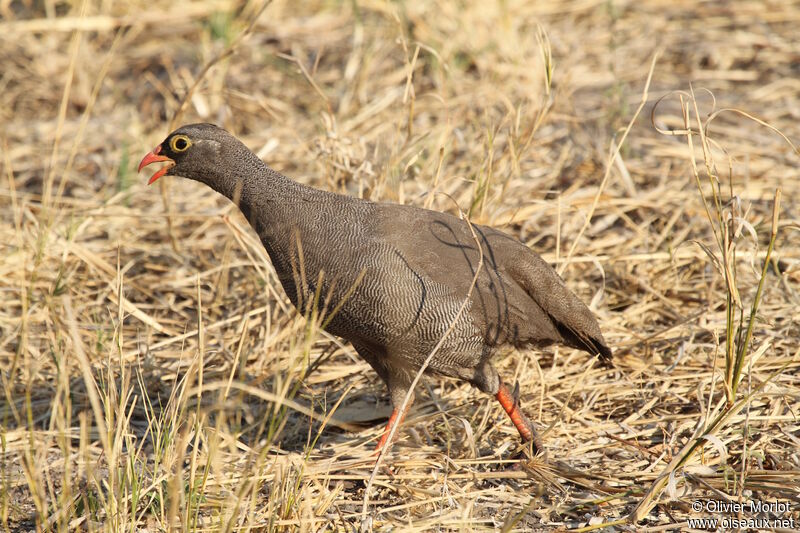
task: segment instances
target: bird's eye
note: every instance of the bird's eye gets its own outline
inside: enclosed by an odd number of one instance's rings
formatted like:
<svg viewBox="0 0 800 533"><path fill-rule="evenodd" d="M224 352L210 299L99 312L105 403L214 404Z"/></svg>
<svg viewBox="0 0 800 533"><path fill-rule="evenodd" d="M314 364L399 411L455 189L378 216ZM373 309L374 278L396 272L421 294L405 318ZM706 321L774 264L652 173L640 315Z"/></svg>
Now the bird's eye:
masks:
<svg viewBox="0 0 800 533"><path fill-rule="evenodd" d="M171 149L175 152L182 152L188 149L191 144L191 142L188 137L181 135L177 135L171 139L170 145Z"/></svg>

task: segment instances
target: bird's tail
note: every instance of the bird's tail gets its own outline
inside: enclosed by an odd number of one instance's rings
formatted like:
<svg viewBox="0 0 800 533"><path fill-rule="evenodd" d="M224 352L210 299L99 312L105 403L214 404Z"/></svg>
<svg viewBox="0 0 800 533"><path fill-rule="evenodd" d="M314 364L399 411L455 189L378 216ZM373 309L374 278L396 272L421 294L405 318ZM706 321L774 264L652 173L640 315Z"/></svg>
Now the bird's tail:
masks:
<svg viewBox="0 0 800 533"><path fill-rule="evenodd" d="M567 345L580 349L592 354L598 354L603 361L608 362L612 357L612 352L605 341L596 318L592 312L564 283L558 274L537 254L525 248L512 264L509 271L516 281L551 319Z"/></svg>

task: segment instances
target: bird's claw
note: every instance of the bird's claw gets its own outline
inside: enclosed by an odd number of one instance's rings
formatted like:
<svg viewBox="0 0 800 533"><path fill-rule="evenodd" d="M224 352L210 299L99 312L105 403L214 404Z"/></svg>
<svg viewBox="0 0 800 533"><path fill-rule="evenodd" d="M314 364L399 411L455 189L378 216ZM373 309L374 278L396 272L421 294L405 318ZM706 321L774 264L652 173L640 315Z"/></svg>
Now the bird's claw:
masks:
<svg viewBox="0 0 800 533"><path fill-rule="evenodd" d="M512 392L512 397L515 405L520 405L519 401L520 391L519 381L517 379L515 382L514 388Z"/></svg>

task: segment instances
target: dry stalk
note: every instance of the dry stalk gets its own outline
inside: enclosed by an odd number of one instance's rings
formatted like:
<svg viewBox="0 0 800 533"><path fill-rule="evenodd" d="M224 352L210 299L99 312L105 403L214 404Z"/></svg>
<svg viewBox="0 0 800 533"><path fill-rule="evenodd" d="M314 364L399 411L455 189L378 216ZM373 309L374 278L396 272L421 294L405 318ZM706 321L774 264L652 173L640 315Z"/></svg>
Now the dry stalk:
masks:
<svg viewBox="0 0 800 533"><path fill-rule="evenodd" d="M178 107L170 121L169 127L169 131L174 130L182 117L184 111L194 93L202 82L212 67L224 59L234 54L236 50L247 36L251 33L260 17L269 5L271 4L272 0L264 0L261 6L253 16L244 30L220 53L207 62L196 76L193 84L186 92L180 101Z"/></svg>
<svg viewBox="0 0 800 533"><path fill-rule="evenodd" d="M692 90L690 98L699 127L696 132L691 128L688 118L688 106L684 105L683 94L680 95L685 129L671 134L686 134L696 184L722 256L719 262L726 284L726 369L724 382L727 402L717 408L712 423L705 425L706 417L698 424L694 434L680 452L662 472L628 518L635 523L645 518L656 503L661 492L679 468L683 467L702 448L704 443L716 435L744 406L749 408L751 399L769 382L779 375L790 363L784 365L737 403L736 394L744 361L748 354L757 312L760 303L772 252L777 235L780 209L781 189L776 189L773 203L770 239L756 293L753 301L744 339L734 333L735 307L742 307L735 277L734 234L724 219L718 184L706 134L707 124L701 122L696 99ZM692 137L695 133L700 136L706 171L711 186L716 216L712 217L708 202L701 186L692 148Z"/></svg>
<svg viewBox="0 0 800 533"><path fill-rule="evenodd" d="M285 297L260 242L241 216L204 188L182 180L165 181L171 196L164 210L132 175L128 156L146 146L142 128L182 107L183 122L218 114L274 168L312 186L453 211L440 193L470 206L477 171L487 172L486 125L493 125L492 192L483 202L484 218L573 273L567 283L587 303L602 285L594 306L621 373L586 368L588 357L569 348L495 358L502 372L513 372L528 400L536 402L555 463L546 465L557 485L511 467L512 427L493 423L498 406L480 400L466 383L429 379L431 404L421 398L408 445L374 476L368 508L376 529L463 531L561 529L629 516L673 459L689 444L698 448L654 499L661 504L632 528L675 528L693 516L687 503L697 498L795 501L800 492L797 315L800 298L800 255L794 243L800 223L790 200L798 197L794 59L793 4L730 3L730 17L720 17L712 3L644 3L635 11L595 2L345 2L272 2L237 48L199 76L207 62L237 38L263 3L204 0L181 5L154 0L143 10L130 3L0 2L0 360L0 531L85 529L205 531L359 529L365 487L375 459L366 437L383 418L383 385L365 362L339 339L319 330L328 312L304 322ZM632 127L621 148L618 141L637 106L652 59L654 33L662 47L649 95L697 80L714 88L719 98L697 87L658 105L657 129ZM736 416L692 439L700 419L710 428L731 394L737 403L786 365ZM609 178L573 255L559 246L579 233L609 165L623 178ZM767 245L775 189L783 196L772 252ZM744 304L729 315L728 291L733 286ZM226 75L214 81L210 99L200 94L223 63ZM769 266L752 326L753 305L766 262ZM742 238L749 225L760 231L757 247ZM284 52L307 67L307 75L279 57ZM622 125L612 143L605 132L616 120ZM724 214L721 232L714 193Z"/></svg>
<svg viewBox="0 0 800 533"><path fill-rule="evenodd" d="M592 218L610 177L611 171L623 145L636 120L647 102L650 84L654 73L656 64L661 53L659 50L653 55L640 102L637 108L622 135L619 142L613 144L609 158L606 164L606 169L604 174L582 226L574 240L564 261L558 268L558 272L561 276L568 266L583 235L591 223Z"/></svg>

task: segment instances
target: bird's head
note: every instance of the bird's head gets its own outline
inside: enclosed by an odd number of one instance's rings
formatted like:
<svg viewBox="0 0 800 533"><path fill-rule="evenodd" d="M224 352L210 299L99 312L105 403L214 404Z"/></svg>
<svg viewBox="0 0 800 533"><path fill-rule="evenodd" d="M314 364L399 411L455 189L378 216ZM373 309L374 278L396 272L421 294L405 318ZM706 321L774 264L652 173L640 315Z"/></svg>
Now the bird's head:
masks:
<svg viewBox="0 0 800 533"><path fill-rule="evenodd" d="M238 151L240 143L231 135L227 131L212 124L201 123L182 126L170 134L167 138L144 157L138 167L138 171L151 164L159 162L167 163L162 168L155 172L147 183L151 184L164 175L180 176L208 183L215 169L224 163L223 159L225 152Z"/></svg>

